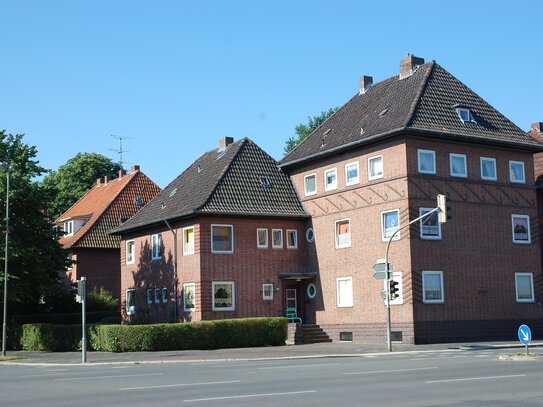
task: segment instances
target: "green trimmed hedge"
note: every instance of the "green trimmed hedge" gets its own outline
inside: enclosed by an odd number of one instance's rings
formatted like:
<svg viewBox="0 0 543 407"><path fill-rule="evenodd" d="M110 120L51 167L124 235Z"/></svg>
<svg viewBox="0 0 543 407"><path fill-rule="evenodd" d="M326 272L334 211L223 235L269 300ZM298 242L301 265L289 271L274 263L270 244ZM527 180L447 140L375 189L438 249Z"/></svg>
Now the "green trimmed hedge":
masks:
<svg viewBox="0 0 543 407"><path fill-rule="evenodd" d="M275 345L283 345L287 335L287 319L282 317L256 318L219 320L186 323L143 325L88 325L89 350L116 352L145 351L157 351L230 348L239 347L253 347ZM24 324L18 329L11 330L16 337L11 336L10 341L14 349L21 349L29 351L73 351L81 349L81 325Z"/></svg>
<svg viewBox="0 0 543 407"><path fill-rule="evenodd" d="M8 323L18 325L29 324L52 324L65 325L80 324L82 319L82 315L80 311L75 313L44 314L36 314L14 315ZM119 311L95 311L86 313L86 320L88 324L101 322L104 318L113 317L119 317Z"/></svg>

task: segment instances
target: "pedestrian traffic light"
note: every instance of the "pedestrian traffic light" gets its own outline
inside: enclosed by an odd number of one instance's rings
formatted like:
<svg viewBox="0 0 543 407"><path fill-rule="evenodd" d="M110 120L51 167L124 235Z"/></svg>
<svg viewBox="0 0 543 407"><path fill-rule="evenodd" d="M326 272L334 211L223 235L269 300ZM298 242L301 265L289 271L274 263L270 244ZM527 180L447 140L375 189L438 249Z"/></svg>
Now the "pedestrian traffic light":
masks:
<svg viewBox="0 0 543 407"><path fill-rule="evenodd" d="M446 223L446 221L451 219L451 207L447 205L447 200L448 202L446 195L440 194L438 194L437 197L438 217L439 224L440 223Z"/></svg>
<svg viewBox="0 0 543 407"><path fill-rule="evenodd" d="M390 299L392 299L393 300L399 296L399 291L398 282L393 280L390 280L389 285Z"/></svg>

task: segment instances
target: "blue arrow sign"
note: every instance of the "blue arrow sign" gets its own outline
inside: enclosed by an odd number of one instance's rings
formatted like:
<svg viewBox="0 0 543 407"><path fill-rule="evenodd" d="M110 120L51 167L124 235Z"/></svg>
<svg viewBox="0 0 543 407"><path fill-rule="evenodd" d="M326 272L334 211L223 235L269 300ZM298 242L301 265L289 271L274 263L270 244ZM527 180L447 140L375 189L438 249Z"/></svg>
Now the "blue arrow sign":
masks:
<svg viewBox="0 0 543 407"><path fill-rule="evenodd" d="M526 325L522 324L518 329L518 337L521 343L525 345L529 345L530 341L531 343L532 336L530 328Z"/></svg>

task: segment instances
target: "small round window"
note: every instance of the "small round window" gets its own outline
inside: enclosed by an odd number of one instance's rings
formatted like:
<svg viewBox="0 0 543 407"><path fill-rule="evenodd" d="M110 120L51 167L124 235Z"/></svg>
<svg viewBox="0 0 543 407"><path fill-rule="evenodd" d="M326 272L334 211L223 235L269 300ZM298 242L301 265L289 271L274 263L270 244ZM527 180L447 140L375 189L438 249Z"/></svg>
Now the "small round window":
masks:
<svg viewBox="0 0 543 407"><path fill-rule="evenodd" d="M315 299L317 294L317 289L315 284L314 283L310 283L307 287L307 295L309 299Z"/></svg>
<svg viewBox="0 0 543 407"><path fill-rule="evenodd" d="M315 236L313 228L308 228L306 232L306 239L308 243L313 243Z"/></svg>

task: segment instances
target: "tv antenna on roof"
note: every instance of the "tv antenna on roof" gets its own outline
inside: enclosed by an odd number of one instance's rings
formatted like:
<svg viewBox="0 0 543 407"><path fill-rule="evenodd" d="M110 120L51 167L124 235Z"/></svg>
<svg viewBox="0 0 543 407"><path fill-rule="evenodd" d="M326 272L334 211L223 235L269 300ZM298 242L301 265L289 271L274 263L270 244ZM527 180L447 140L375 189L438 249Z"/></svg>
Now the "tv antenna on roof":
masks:
<svg viewBox="0 0 543 407"><path fill-rule="evenodd" d="M117 149L108 149L111 151L117 152L119 155L119 164L121 169L123 169L123 163L124 165L123 157L123 153L131 152L123 149L123 140L127 140L130 137L126 137L117 135L112 135L110 136L118 140L119 140L119 148Z"/></svg>

